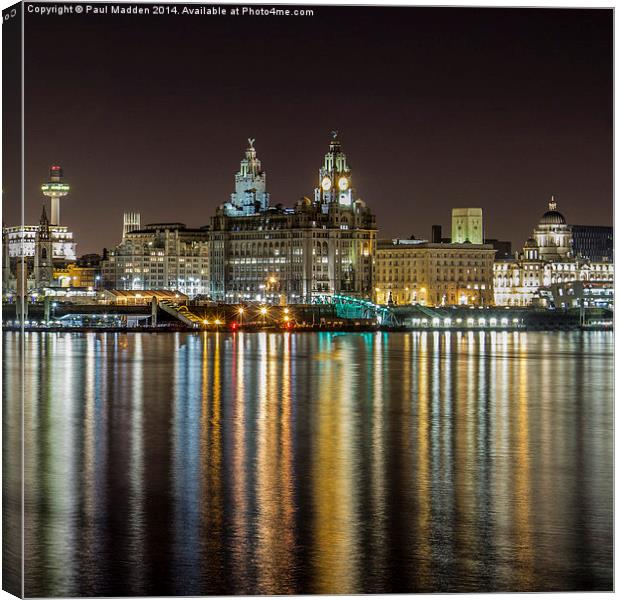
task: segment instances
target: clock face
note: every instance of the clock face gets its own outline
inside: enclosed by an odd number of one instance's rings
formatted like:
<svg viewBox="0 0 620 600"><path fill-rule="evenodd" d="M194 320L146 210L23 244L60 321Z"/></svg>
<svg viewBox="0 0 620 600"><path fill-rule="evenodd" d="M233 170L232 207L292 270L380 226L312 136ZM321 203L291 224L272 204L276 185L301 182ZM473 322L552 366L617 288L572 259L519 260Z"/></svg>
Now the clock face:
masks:
<svg viewBox="0 0 620 600"><path fill-rule="evenodd" d="M340 190L344 191L348 188L349 184L347 177L344 177L344 176L339 178L338 185Z"/></svg>
<svg viewBox="0 0 620 600"><path fill-rule="evenodd" d="M331 179L328 177L324 177L321 184L324 191L328 191L331 187Z"/></svg>

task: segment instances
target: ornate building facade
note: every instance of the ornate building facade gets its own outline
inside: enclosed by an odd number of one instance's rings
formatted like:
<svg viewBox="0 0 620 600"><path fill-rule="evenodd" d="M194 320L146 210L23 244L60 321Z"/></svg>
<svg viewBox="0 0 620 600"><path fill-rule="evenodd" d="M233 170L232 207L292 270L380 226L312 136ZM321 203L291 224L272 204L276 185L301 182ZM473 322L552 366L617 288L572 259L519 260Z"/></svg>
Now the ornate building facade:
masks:
<svg viewBox="0 0 620 600"><path fill-rule="evenodd" d="M375 218L362 200L353 198L352 174L335 132L320 169L313 199L304 197L292 207L270 206L265 184L265 173L261 170L252 139L235 180L235 189L230 202L220 206L210 223L211 247L210 261L212 296L217 301L235 302L252 300L270 303L308 303L316 294L339 293L363 297L371 297L373 281L372 265L376 236Z"/></svg>
<svg viewBox="0 0 620 600"><path fill-rule="evenodd" d="M44 205L39 225L2 227L3 266L2 273L3 289L4 293L15 293L19 278L25 286L26 290L35 291L54 284L53 271L57 268L65 268L67 264L76 260L76 244L73 238L73 234L66 226L54 225L50 224Z"/></svg>
<svg viewBox="0 0 620 600"><path fill-rule="evenodd" d="M120 244L115 247L101 263L102 285L106 288L124 290L177 290L192 297L209 294L209 236L207 228L191 229L182 223L167 223L149 224L137 229L126 226L128 220L139 223L139 215L132 213L124 219L123 238Z"/></svg>
<svg viewBox="0 0 620 600"><path fill-rule="evenodd" d="M572 231L563 214L558 211L556 200L552 197L547 210L542 216L532 235L526 242L521 253L517 254L516 258L497 260L494 266L495 305L506 306L526 306L537 303L545 304L545 295L540 291L551 286L573 282L593 282L613 285L614 270L612 261L591 261L580 256L575 258L572 247Z"/></svg>
<svg viewBox="0 0 620 600"><path fill-rule="evenodd" d="M61 166L53 165L50 169L48 182L41 185L42 194L50 199L51 209L51 220L44 203L40 220L37 225L2 226L3 265L2 274L3 292L8 295L14 294L19 287L23 293L37 291L55 284L54 273L55 268L65 268L67 264L76 260L76 243L68 227L60 224L60 199L68 195L71 186L64 182Z"/></svg>
<svg viewBox="0 0 620 600"><path fill-rule="evenodd" d="M248 141L249 145L245 153L245 157L240 164L240 170L235 176L235 190L231 195L231 201L224 204L223 211L228 216L243 216L252 215L267 209L269 205L269 196L266 190L266 174L262 169L261 162L258 158L254 145L255 139L249 137Z"/></svg>
<svg viewBox="0 0 620 600"><path fill-rule="evenodd" d="M377 245L376 259L375 300L378 304L418 304L426 306L455 305L466 305L487 306L493 304L493 262L495 250L491 245L464 243L432 243L416 240L396 240L380 240Z"/></svg>

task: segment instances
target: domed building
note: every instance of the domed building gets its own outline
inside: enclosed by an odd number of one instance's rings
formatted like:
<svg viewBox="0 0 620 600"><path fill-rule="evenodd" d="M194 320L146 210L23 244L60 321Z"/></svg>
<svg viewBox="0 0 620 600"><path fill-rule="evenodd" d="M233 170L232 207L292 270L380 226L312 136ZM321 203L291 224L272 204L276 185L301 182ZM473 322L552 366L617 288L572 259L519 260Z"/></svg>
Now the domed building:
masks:
<svg viewBox="0 0 620 600"><path fill-rule="evenodd" d="M586 260L573 256L572 247L572 229L563 214L557 210L557 203L552 195L548 210L541 217L531 236L523 246L523 252L511 259L497 260L494 264L494 288L495 304L501 306L526 306L536 303L545 304L548 295L545 291L552 287L562 286L575 282L591 282L597 285L613 285L613 262L600 263Z"/></svg>
<svg viewBox="0 0 620 600"><path fill-rule="evenodd" d="M557 203L552 195L549 205L549 210L543 214L529 241L533 239L538 249L538 258L542 260L558 260L566 258L570 256L571 248L571 229L562 213L557 210ZM531 253L531 248L529 251L524 247L525 254Z"/></svg>

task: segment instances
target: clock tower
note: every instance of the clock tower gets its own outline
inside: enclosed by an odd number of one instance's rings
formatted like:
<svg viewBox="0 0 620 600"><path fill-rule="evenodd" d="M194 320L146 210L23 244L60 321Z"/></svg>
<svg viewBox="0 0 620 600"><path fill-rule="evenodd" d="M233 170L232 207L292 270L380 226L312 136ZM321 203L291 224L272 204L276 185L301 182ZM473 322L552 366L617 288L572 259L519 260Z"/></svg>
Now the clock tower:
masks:
<svg viewBox="0 0 620 600"><path fill-rule="evenodd" d="M346 156L342 151L337 131L333 131L328 153L325 155L323 164L319 170L318 179L318 186L315 190L315 201L322 206L324 212L327 212L329 206L334 204L344 207L351 207L353 203L353 193L351 176L351 172L347 163Z"/></svg>

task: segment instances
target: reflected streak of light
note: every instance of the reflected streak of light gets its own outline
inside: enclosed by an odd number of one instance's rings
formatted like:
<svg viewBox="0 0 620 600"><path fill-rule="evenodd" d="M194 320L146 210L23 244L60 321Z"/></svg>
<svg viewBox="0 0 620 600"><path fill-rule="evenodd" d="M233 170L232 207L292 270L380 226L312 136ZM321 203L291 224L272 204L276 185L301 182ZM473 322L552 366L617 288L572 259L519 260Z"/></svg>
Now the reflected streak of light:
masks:
<svg viewBox="0 0 620 600"><path fill-rule="evenodd" d="M248 571L251 563L250 545L247 534L248 526L248 495L247 482L246 415L245 363L244 356L244 335L241 331L233 336L233 386L234 392L233 411L233 435L234 443L232 459L232 532L231 550L234 562L234 575L237 580L234 591L245 594L251 593L252 589ZM205 333L205 346L203 352L203 385L206 391L207 355Z"/></svg>
<svg viewBox="0 0 620 600"><path fill-rule="evenodd" d="M92 335L86 337L85 375L84 396L85 406L83 422L83 450L82 485L84 490L83 497L83 509L90 522L95 520L98 508L97 504L100 499L97 488L91 482L96 481L96 431L95 433L97 392L95 372L98 361L96 355L96 345L98 340ZM97 533L93 527L89 526L83 534L86 555L95 563L97 553ZM87 581L91 582L94 569L83 574Z"/></svg>
<svg viewBox="0 0 620 600"><path fill-rule="evenodd" d="M351 405L355 400L353 374L348 367L352 362L345 349L334 350L330 348L334 360L322 362L321 366L319 386L322 391L317 409L316 439L317 447L313 462L314 500L314 517L315 545L313 550L315 566L315 593L358 593L358 558L355 545L358 540L357 531L357 500L354 476L354 446L352 436L354 410ZM328 341L340 338L325 338L326 346Z"/></svg>
<svg viewBox="0 0 620 600"><path fill-rule="evenodd" d="M260 563L258 590L262 593L294 593L291 577L293 541L293 519L290 442L290 381L289 377L290 359L287 338L269 334L267 339L268 351L262 354L264 366L262 370L266 379L265 392L260 394L260 407L258 429L259 444L257 473L258 519L258 538L257 553Z"/></svg>
<svg viewBox="0 0 620 600"><path fill-rule="evenodd" d="M429 405L430 401L429 388L428 334L424 332L420 338L418 369L418 405L417 428L417 517L417 528L416 537L418 546L417 563L417 570L423 586L429 585L432 577L430 535L431 524L430 473L429 441L430 423Z"/></svg>
<svg viewBox="0 0 620 600"><path fill-rule="evenodd" d="M25 343L25 334L21 332L2 332L2 439L3 555L3 589L19 590L22 585L21 561L22 551L30 555L32 546L39 537L40 523L36 510L27 511L29 507L35 506L39 495L33 492L34 479L37 475L36 453L37 447L33 447L32 441L37 441L38 437L33 430L38 424L38 412L35 407L37 394L39 386L37 381L32 381L25 369L29 349ZM26 523L22 519L22 488L26 494ZM22 446L22 426L26 437L32 443ZM30 566L28 576L36 576L37 569Z"/></svg>
<svg viewBox="0 0 620 600"><path fill-rule="evenodd" d="M281 488L282 518L284 537L284 542L281 547L283 554L280 560L282 565L286 567L287 591L291 594L295 592L292 580L292 572L294 561L294 526L295 510L293 492L294 488L293 473L293 443L292 420L291 373L291 333L285 333L282 341L283 345L282 382L281 440L282 454L283 463L280 469L281 477Z"/></svg>
<svg viewBox="0 0 620 600"><path fill-rule="evenodd" d="M206 408L207 419L201 423L206 429L204 436L205 445L201 454L202 461L207 461L202 470L205 478L203 512L202 518L205 525L204 537L206 546L206 560L207 579L217 580L222 569L223 501L222 479L221 398L221 361L220 332L214 334L202 334L213 336L213 373L212 400L210 408L208 400L203 399L203 404Z"/></svg>
<svg viewBox="0 0 620 600"><path fill-rule="evenodd" d="M51 595L62 595L73 588L76 564L74 555L77 532L75 518L77 498L75 464L75 429L72 425L74 413L74 402L77 395L74 386L74 366L79 364L73 348L74 339L72 335L68 334L62 338L62 368L53 369L50 374L50 390L51 396L48 410L48 435L45 446L45 459L46 467L42 474L46 498L49 506L49 519L46 525L46 531L50 541L44 545L46 550L55 552L51 563L59 566L48 573ZM63 519L54 517L63 514Z"/></svg>
<svg viewBox="0 0 620 600"><path fill-rule="evenodd" d="M144 450L143 413L143 370L144 366L143 343L143 336L134 336L134 354L132 364L132 372L130 448L129 485L130 489L129 506L129 520L130 538L129 542L132 573L131 581L133 589L138 593L144 589L145 567L144 539Z"/></svg>
<svg viewBox="0 0 620 600"><path fill-rule="evenodd" d="M387 523L385 472L385 400L390 394L388 377L384 377L383 344L385 339L383 335L377 335L374 339L373 363L374 367L374 391L372 401L372 443L371 447L372 457L371 469L372 475L372 534L374 574L379 585L385 577L387 557L385 540ZM407 355L404 362L408 364ZM385 388L381 383L385 381Z"/></svg>
<svg viewBox="0 0 620 600"><path fill-rule="evenodd" d="M47 411L47 400L51 359L49 349L53 342L49 343L43 353L45 367L39 371L39 350L35 343L36 336L17 332L14 338L15 344L13 348L14 355L18 356L18 364L8 369L8 363L3 361L3 440L3 500L8 504L9 489L5 497L4 486L10 482L15 485L15 490L20 489L20 494L18 498L12 494L11 502L15 508L21 505L22 449L24 450L23 460L25 493L24 520L19 519L18 530L14 519L3 518L4 535L8 537L11 526L15 531L17 542L16 553L21 556L21 538L23 529L26 556L32 554L31 548L36 546L39 538L45 538L45 517L37 510L28 510L45 500L44 491L37 484L44 476L40 458L45 455L45 445L46 437L41 432L45 431ZM25 576L26 587L30 577L41 576L33 569L27 569ZM27 443L22 447L22 417ZM22 400L24 403L22 416ZM23 369L23 383L21 373Z"/></svg>
<svg viewBox="0 0 620 600"><path fill-rule="evenodd" d="M516 441L517 448L515 482L515 506L514 517L516 530L515 534L518 541L517 552L519 561L517 589L530 589L533 583L532 576L533 559L532 544L531 500L530 495L531 490L529 448L529 433L527 369L527 359L525 343L519 349L518 409L517 416L517 437Z"/></svg>
<svg viewBox="0 0 620 600"><path fill-rule="evenodd" d="M452 365L452 335L449 331L444 333L446 351L445 356L445 360L443 364L442 393L443 421L443 439L441 440L442 456L442 473L453 473L452 457L453 413Z"/></svg>

